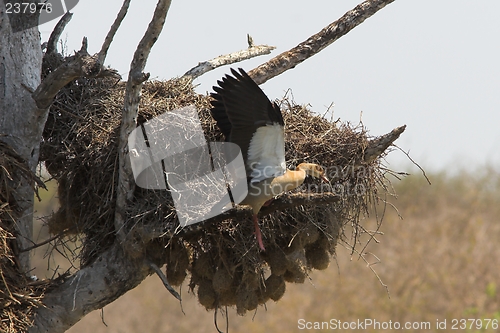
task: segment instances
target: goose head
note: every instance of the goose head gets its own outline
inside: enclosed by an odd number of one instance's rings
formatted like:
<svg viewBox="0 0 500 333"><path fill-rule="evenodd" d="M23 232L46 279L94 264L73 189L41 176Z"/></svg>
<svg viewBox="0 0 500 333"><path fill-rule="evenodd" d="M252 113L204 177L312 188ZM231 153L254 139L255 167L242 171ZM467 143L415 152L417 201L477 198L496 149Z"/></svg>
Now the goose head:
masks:
<svg viewBox="0 0 500 333"><path fill-rule="evenodd" d="M329 181L325 174L324 168L319 165L312 163L300 163L296 168L297 171L304 171L306 175L307 175L323 180L323 181L328 183Z"/></svg>

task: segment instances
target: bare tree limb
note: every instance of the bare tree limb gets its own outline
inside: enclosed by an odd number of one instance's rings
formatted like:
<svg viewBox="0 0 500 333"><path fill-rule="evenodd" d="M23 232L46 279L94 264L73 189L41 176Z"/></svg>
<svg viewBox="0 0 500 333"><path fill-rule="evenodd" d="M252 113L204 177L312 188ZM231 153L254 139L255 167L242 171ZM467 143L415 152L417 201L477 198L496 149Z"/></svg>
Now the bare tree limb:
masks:
<svg viewBox="0 0 500 333"><path fill-rule="evenodd" d="M285 52L284 52L252 70L248 74L257 84L261 84L274 77L294 67L310 57L316 54L346 34L365 20L395 0L366 0L345 14L339 19L295 47Z"/></svg>
<svg viewBox="0 0 500 333"><path fill-rule="evenodd" d="M108 50L118 29L127 13L130 2L130 0L124 0L124 1L120 10L104 41L100 51L98 54L98 60L100 64L104 64L105 59L107 55Z"/></svg>
<svg viewBox="0 0 500 333"><path fill-rule="evenodd" d="M49 332L54 333L64 332L91 311L102 308L115 300L129 290L134 288L153 272L145 260L130 260L130 256L124 255L121 244L116 244L105 252L92 264L80 270L45 295L43 302L45 306L37 309L34 318L34 324L28 332L33 333Z"/></svg>
<svg viewBox="0 0 500 333"><path fill-rule="evenodd" d="M259 56L269 54L276 48L274 46L262 45L254 45L249 43L249 47L243 50L228 54L219 56L210 60L199 63L198 65L188 71L183 75L184 77L188 76L194 79L204 74L209 71L222 66L231 64Z"/></svg>
<svg viewBox="0 0 500 333"><path fill-rule="evenodd" d="M117 30L126 14L130 0L125 0L117 17L104 41L100 52L96 55L90 56L87 50L87 40L84 36L81 49L73 56L67 58L63 63L62 58L57 62L58 67L47 76L32 95L37 105L41 109L45 109L49 107L59 90L70 82L80 77L97 77L112 76L117 78L121 78L116 71L111 69L106 69L103 65L110 45ZM47 43L47 49L45 54L44 61L49 57L54 55L61 57L57 53L57 43L64 29L71 19L73 14L67 11L56 25ZM58 62L62 62L61 66Z"/></svg>
<svg viewBox="0 0 500 333"><path fill-rule="evenodd" d="M49 243L54 240L59 239L67 233L69 229L66 229L61 232L39 243L34 243L33 241L33 245L27 248L19 249L19 251L20 253L30 251L34 249L38 248L44 245Z"/></svg>
<svg viewBox="0 0 500 333"><path fill-rule="evenodd" d="M432 184L430 180L426 174L425 170L415 161L412 159L409 153L409 152L404 151L402 148L396 145L394 145L395 147L405 154L410 161L420 169L423 175L427 181L429 185L433 185Z"/></svg>
<svg viewBox="0 0 500 333"><path fill-rule="evenodd" d="M364 157L364 161L368 163L372 162L382 154L394 141L398 139L401 134L406 129L406 125L403 125L392 130L391 132L371 140L368 146L365 150Z"/></svg>
<svg viewBox="0 0 500 333"><path fill-rule="evenodd" d="M34 15L22 14L15 19L6 12L6 1L0 1L0 144L2 152L1 167L3 175L2 180L2 207L1 228L7 230L8 237L16 237L9 239L1 236L3 243L0 269L10 285L13 277L20 286L24 274L28 275L32 269L30 251L19 253L18 250L30 246L33 238L35 172L39 157L40 140L48 113L46 110L39 110L31 97L32 93L41 82L42 53L38 29L32 25ZM4 331L15 325L14 329L21 331L24 327L18 327L19 321L10 321L9 305L2 296L0 301L1 317L0 330ZM24 295L16 296L15 290L2 281L0 289L10 295L9 288L15 298L20 299ZM16 275L7 276L6 267L16 270ZM25 1L31 4L35 1Z"/></svg>
<svg viewBox="0 0 500 333"><path fill-rule="evenodd" d="M46 53L49 53L48 54L57 52L57 42L58 42L63 31L71 19L73 14L69 12L66 12L61 18L56 25L54 29L51 34L47 43L47 48Z"/></svg>
<svg viewBox="0 0 500 333"><path fill-rule="evenodd" d="M171 0L159 0L152 19L134 54L130 69L125 93L123 114L121 123L118 152L119 156L119 167L116 205L115 212L115 228L118 238L121 242L125 242L127 237L123 228L126 217L125 208L126 210L127 201L132 199L135 185L127 147L129 134L136 128L136 121L141 91L143 83L149 78L149 73L143 73L151 49L162 31L171 2ZM130 254L141 253L140 249L129 246ZM132 245L133 242L128 242Z"/></svg>

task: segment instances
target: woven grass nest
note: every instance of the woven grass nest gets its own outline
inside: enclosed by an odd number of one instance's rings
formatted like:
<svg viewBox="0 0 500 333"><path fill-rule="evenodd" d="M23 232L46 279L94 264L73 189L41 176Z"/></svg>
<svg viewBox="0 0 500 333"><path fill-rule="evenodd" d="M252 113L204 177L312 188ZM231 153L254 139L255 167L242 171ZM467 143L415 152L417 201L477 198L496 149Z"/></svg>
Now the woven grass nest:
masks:
<svg viewBox="0 0 500 333"><path fill-rule="evenodd" d="M241 218L201 223L180 230L171 196L168 191L136 189L134 199L128 204L126 232L141 235L143 241L156 242L158 250L151 256L166 258L166 275L171 285L178 286L189 278L189 287L207 310L225 306L235 306L240 315L270 300L278 301L285 294L286 282L303 283L312 269L324 269L328 267L338 241L346 237L343 232L345 225L353 225L358 233L363 230L358 221L370 204L376 201L385 173L378 158L366 163L363 157L371 139L363 127L331 121L315 115L306 107L297 105L287 97L278 102L282 108L286 126L286 152L287 166L291 168L303 161L320 164L327 169L331 184L328 190L338 195L338 200L326 205L302 205L260 216L261 228L267 251L260 254L254 237L250 211ZM87 265L115 242L114 216L118 163L117 146L125 84L108 78L98 79L79 79L65 87L58 95L51 108L45 128L41 150L41 158L51 176L58 180L60 208L48 222L51 233L56 234L63 232L82 235L83 243L79 254L82 265ZM144 122L165 112L189 105L196 106L208 142L224 140L209 113L210 97L195 93L190 78L179 78L166 81L149 81L144 84L140 104L138 122ZM324 191L319 182L308 179L295 193L301 194ZM144 235L155 235L145 241Z"/></svg>

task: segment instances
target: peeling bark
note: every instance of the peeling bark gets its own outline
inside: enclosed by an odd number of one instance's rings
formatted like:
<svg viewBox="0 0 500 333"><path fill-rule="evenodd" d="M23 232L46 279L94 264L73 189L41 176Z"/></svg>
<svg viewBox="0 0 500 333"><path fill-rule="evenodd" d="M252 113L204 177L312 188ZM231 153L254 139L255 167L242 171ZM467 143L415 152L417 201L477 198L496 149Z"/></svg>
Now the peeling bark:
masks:
<svg viewBox="0 0 500 333"><path fill-rule="evenodd" d="M188 76L194 79L210 71L222 66L231 64L256 57L262 55L270 54L270 52L276 48L274 46L262 45L250 45L247 49L224 55L222 55L213 59L199 63L198 65L186 72L183 76Z"/></svg>
<svg viewBox="0 0 500 333"><path fill-rule="evenodd" d="M364 156L364 160L367 164L373 161L386 151L387 148L396 141L406 128L406 125L403 125L392 130L391 132L376 138L371 141L369 145L365 150Z"/></svg>
<svg viewBox="0 0 500 333"><path fill-rule="evenodd" d="M39 109L30 95L40 83L41 75L42 51L40 45L40 36L37 28L32 28L13 33L6 11L0 10L0 140L11 146L20 156L28 162L30 168L33 172L38 162L40 139L47 116L47 110ZM33 194L33 184L31 184L18 173L13 173L13 195L19 210L16 215L20 217L16 225L18 234L16 236L19 248L26 248L32 245ZM29 252L20 253L20 265L22 270L26 272L30 271L30 263ZM0 8L5 8L4 0L0 0Z"/></svg>
<svg viewBox="0 0 500 333"><path fill-rule="evenodd" d="M115 213L115 227L118 238L128 250L130 256L138 256L143 252L140 244L139 246L133 242L133 234L128 238L123 227L125 222L126 216L125 210L127 201L132 199L135 187L135 183L128 153L128 138L130 134L136 127L136 121L143 82L149 78L149 73L143 73L151 49L162 31L171 2L171 0L160 0L157 5L153 18L149 25L134 54L129 73L125 94L125 98L121 124L118 150L119 160L117 195Z"/></svg>

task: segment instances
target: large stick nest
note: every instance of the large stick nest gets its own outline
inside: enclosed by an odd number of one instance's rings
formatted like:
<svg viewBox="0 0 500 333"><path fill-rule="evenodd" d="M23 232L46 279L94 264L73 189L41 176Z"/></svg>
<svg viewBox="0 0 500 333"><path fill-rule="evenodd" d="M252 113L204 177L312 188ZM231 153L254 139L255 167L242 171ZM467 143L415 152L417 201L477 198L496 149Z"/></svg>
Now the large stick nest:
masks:
<svg viewBox="0 0 500 333"><path fill-rule="evenodd" d="M208 309L235 304L240 315L271 299L278 300L285 292L285 282L303 283L311 269L326 269L339 239L348 241L343 234L344 226L353 225L356 232L363 230L358 224L360 217L367 209L369 202L377 197L378 186L384 179L379 158L365 163L364 153L369 144L369 138L364 128L328 121L311 113L306 107L297 105L286 97L280 102L286 124L286 157L288 166L293 167L303 161L320 164L325 167L333 183L327 189L338 196L338 201L325 205L306 205L280 210L260 217L263 235L267 250L264 254L260 254L254 238L250 212L242 217L202 223L196 228L187 228L180 230L172 199L168 191L136 189L134 200L128 206L126 232L136 234L138 242L155 242L160 250L150 254L167 262L167 277L172 285L179 286L190 272L190 288L197 293L200 303ZM82 265L86 265L115 242L114 210L118 172L118 136L124 96L124 83L106 79L79 79L65 87L58 95L51 108L44 133L41 155L48 171L59 183L59 198L61 207L49 222L50 231L55 234L65 231L84 235L80 256ZM195 93L190 79L182 78L166 81L151 81L144 84L140 105L138 122L143 122L170 110L193 104L198 110L207 141L223 141L221 135L209 113L210 97ZM302 194L325 191L316 180L307 180L295 193Z"/></svg>

